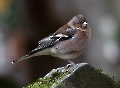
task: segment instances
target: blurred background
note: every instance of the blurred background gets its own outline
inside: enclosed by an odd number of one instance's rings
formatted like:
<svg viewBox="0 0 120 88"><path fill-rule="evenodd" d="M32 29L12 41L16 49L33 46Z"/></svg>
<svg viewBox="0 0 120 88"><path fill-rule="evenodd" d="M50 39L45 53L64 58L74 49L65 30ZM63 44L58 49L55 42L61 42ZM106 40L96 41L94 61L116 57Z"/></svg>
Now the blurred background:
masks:
<svg viewBox="0 0 120 88"><path fill-rule="evenodd" d="M45 56L35 57L12 65L11 62L12 61L26 54L33 49L37 47L38 43L37 42L41 39L54 32L60 27L65 24L74 16L78 14L82 14L86 17L89 24L92 30L92 36L91 41L89 47L83 55L76 59L72 60L74 63L86 62L98 69L99 68L101 68L105 74L108 74L116 80L120 80L120 4L119 6L120 0L65 0L0 0L0 88L20 88L27 85L32 82L36 81L39 77L42 77L54 68L64 66L69 63L68 62L64 60L57 59L51 56Z"/></svg>

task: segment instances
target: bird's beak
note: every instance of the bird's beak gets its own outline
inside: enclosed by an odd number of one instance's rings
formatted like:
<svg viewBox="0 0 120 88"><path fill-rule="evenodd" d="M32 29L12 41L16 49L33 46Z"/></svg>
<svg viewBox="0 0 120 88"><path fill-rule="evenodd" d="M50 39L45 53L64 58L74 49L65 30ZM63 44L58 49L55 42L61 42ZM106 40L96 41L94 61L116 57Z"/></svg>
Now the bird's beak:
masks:
<svg viewBox="0 0 120 88"><path fill-rule="evenodd" d="M81 25L84 27L85 27L89 24L86 22L85 22Z"/></svg>

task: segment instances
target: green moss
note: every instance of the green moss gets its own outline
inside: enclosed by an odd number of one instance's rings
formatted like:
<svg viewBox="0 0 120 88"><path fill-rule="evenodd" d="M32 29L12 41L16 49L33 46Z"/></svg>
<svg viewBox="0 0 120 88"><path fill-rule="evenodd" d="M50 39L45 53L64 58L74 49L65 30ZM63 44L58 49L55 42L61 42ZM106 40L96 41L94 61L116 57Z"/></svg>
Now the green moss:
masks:
<svg viewBox="0 0 120 88"><path fill-rule="evenodd" d="M60 69L54 69L43 78L39 78L36 82L34 82L29 85L25 87L22 88L49 88L54 85L55 86L59 84L65 76L71 74L69 73L73 72L74 68L69 65L67 65L66 68Z"/></svg>
<svg viewBox="0 0 120 88"><path fill-rule="evenodd" d="M22 88L51 88L49 87L53 84L50 82L49 82L47 78L43 79L45 78L40 78L35 82L34 82L29 85L25 87Z"/></svg>
<svg viewBox="0 0 120 88"><path fill-rule="evenodd" d="M102 73L103 72L101 68L99 68L98 71Z"/></svg>

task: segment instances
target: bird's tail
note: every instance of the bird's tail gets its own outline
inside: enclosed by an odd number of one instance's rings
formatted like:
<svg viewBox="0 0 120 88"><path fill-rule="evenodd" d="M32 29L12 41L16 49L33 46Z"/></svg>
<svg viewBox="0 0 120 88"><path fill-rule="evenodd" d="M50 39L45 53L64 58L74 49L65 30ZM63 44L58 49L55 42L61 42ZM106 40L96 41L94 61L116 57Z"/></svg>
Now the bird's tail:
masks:
<svg viewBox="0 0 120 88"><path fill-rule="evenodd" d="M21 61L32 57L35 55L30 55L28 54L18 59L11 62L13 64Z"/></svg>
<svg viewBox="0 0 120 88"><path fill-rule="evenodd" d="M28 54L18 59L11 62L13 64L29 58L28 59L32 57L37 56L38 54L37 53L39 52L39 55L44 55L44 52L45 54L47 53L47 50L46 50L45 51L43 50L43 52L41 51L42 47L39 46L39 47L38 47L28 53ZM40 52L39 52L40 51ZM41 53L40 53L41 52Z"/></svg>

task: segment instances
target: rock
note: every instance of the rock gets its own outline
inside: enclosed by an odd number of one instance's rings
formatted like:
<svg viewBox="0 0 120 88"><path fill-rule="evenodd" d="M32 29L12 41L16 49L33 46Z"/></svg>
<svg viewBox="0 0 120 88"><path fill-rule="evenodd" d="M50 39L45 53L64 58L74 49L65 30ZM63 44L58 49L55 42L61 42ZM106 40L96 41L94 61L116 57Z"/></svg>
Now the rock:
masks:
<svg viewBox="0 0 120 88"><path fill-rule="evenodd" d="M81 63L72 65L68 64L67 66L58 68L56 69L54 69L50 72L43 78L40 78L35 82L26 87L22 87L25 88L120 88L120 84L115 81L106 75L102 73L102 72L98 70L86 63Z"/></svg>

